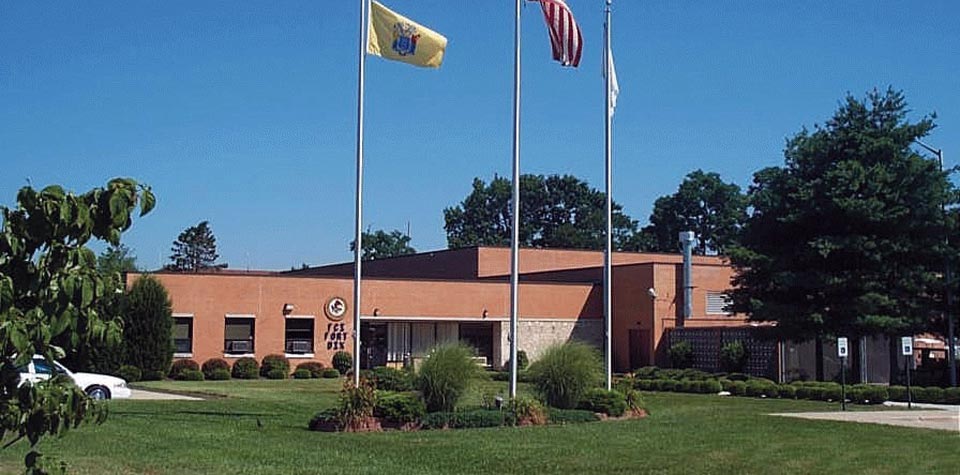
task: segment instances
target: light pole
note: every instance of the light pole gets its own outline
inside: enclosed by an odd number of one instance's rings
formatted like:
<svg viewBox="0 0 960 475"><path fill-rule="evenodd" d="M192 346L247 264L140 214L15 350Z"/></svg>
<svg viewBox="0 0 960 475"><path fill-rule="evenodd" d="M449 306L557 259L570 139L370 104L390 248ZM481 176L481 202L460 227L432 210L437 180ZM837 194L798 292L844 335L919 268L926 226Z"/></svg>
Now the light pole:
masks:
<svg viewBox="0 0 960 475"><path fill-rule="evenodd" d="M949 380L951 387L957 387L954 322L952 313L953 301L953 295L950 288L953 281L952 270L949 259L945 263L945 299L946 303L945 314L947 321L947 343L946 347L948 360ZM939 168L941 173L943 172L943 150L930 146L916 138L915 142L928 151L936 155L938 159ZM949 246L949 233L944 235L944 242ZM941 206L944 218L946 218L945 205L942 201Z"/></svg>

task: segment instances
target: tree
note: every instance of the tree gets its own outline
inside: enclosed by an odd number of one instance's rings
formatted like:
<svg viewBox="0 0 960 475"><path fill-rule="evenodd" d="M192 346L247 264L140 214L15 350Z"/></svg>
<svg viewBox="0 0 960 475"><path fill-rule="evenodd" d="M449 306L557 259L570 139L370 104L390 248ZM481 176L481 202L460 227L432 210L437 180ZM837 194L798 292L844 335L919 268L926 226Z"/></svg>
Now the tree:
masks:
<svg viewBox="0 0 960 475"><path fill-rule="evenodd" d="M136 257L130 248L121 243L115 246L110 244L97 258L97 270L108 283L110 291L106 292L98 301L100 315L106 315L117 316L121 314L124 297L125 285L123 275L137 270L136 263ZM84 345L67 354L63 361L71 370L109 374L117 374L123 362L123 345L120 339L90 341L89 345Z"/></svg>
<svg viewBox="0 0 960 475"><path fill-rule="evenodd" d="M775 322L777 332L796 341L827 336L897 335L912 334L932 329L942 310L943 260L950 256L943 239L947 224L940 204L952 202L955 191L936 163L913 152L911 145L935 126L929 116L913 124L906 120L906 101L901 93L889 90L884 93L873 91L863 101L848 96L831 119L811 132L804 129L787 142L784 167L770 167L757 172L749 192L753 212L745 225L741 245L729 254L735 270L732 310L748 313L752 321Z"/></svg>
<svg viewBox="0 0 960 475"><path fill-rule="evenodd" d="M171 302L166 290L158 280L150 276L141 276L133 284L128 294L124 312L124 342L126 363L141 368L145 379L159 379L165 375L171 364L174 351L172 335L173 322Z"/></svg>
<svg viewBox="0 0 960 475"><path fill-rule="evenodd" d="M18 191L16 208L1 207L4 225L0 231L0 441L6 446L23 437L31 444L25 459L27 473L45 473L38 445L44 436L58 435L86 421L102 421L106 414L65 376L58 376L44 382L19 386L19 367L28 363L34 355L41 355L49 361L64 357L66 353L95 341L118 338L120 330L117 319L101 313L100 301L112 288L109 280L96 271L96 255L85 245L92 239L102 240L114 246L119 245L121 235L132 223L131 215L139 205L141 217L153 208L156 200L149 188L130 179L118 178L79 196L57 186L49 186L39 191L27 186Z"/></svg>
<svg viewBox="0 0 960 475"><path fill-rule="evenodd" d="M655 203L650 219L650 225L643 229L643 233L649 235L653 245L649 250L661 252L676 252L679 247L678 234L684 231L693 231L697 240L693 253L703 255L710 253L723 254L736 242L743 224L747 217L747 197L736 184L723 182L718 173L706 173L701 170L697 170L687 175L675 194L658 198Z"/></svg>
<svg viewBox="0 0 960 475"><path fill-rule="evenodd" d="M198 225L190 227L184 230L173 243L170 259L172 262L165 269L183 272L200 272L205 270L226 268L228 264L216 264L218 257L216 246L216 239L207 221L201 221Z"/></svg>
<svg viewBox="0 0 960 475"><path fill-rule="evenodd" d="M605 195L574 176L521 175L520 188L521 210L519 235L521 246L546 248L603 249L606 223L605 218ZM489 185L478 178L474 179L472 192L459 205L444 209L445 226L449 249L481 245L505 246L511 243L511 181L496 175ZM636 250L631 247L637 223L624 213L621 206L613 203L613 246L619 250Z"/></svg>
<svg viewBox="0 0 960 475"><path fill-rule="evenodd" d="M361 234L361 259L365 261L373 260L412 254L416 253L415 249L409 245L411 238L398 230L391 231L389 234L382 230L378 230L375 232L366 231ZM355 251L355 241L351 241L350 246L350 251Z"/></svg>

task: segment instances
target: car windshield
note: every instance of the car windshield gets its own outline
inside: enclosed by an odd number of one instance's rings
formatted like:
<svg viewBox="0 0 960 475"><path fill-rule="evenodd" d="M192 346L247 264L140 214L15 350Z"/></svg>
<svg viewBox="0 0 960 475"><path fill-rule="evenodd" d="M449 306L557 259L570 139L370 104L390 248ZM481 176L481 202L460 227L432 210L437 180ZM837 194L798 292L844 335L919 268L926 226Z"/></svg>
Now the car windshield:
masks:
<svg viewBox="0 0 960 475"><path fill-rule="evenodd" d="M42 359L34 359L33 361L36 374L47 374L49 375L60 374L66 373L64 369L58 365L53 365L49 364L46 360Z"/></svg>

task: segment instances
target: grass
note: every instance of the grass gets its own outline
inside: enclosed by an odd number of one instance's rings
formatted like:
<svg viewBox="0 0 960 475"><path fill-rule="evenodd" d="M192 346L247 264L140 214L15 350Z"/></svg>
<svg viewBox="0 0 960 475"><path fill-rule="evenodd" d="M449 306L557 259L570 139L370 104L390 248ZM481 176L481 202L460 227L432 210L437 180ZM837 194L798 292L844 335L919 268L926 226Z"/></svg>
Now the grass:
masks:
<svg viewBox="0 0 960 475"><path fill-rule="evenodd" d="M306 424L313 413L334 403L340 382L336 380L247 381L142 383L143 388L188 391L217 397L202 401L110 401L110 418L101 426L83 426L60 439L43 442L42 452L69 462L69 474L276 474L352 473L429 474L466 473L850 473L892 474L919 473L960 473L960 437L946 432L863 424L788 419L766 415L775 412L838 410L837 405L819 402L753 399L670 393L644 393L652 414L647 419L561 426L365 434L332 434L306 431ZM0 452L0 473L18 473L26 446L21 443ZM473 405L484 395L505 389L505 383L485 381L466 396Z"/></svg>

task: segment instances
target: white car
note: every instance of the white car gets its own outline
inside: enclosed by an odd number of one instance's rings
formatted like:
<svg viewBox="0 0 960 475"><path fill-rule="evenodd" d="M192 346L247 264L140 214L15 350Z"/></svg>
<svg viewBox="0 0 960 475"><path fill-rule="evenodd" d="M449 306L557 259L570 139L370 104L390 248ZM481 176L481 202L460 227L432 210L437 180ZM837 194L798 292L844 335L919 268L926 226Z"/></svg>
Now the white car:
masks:
<svg viewBox="0 0 960 475"><path fill-rule="evenodd" d="M48 379L55 374L64 374L69 377L93 399L101 400L115 398L128 398L132 395L124 379L107 375L88 373L74 373L56 361L52 367L42 356L35 356L29 364L20 368L20 384L27 382L35 382Z"/></svg>

